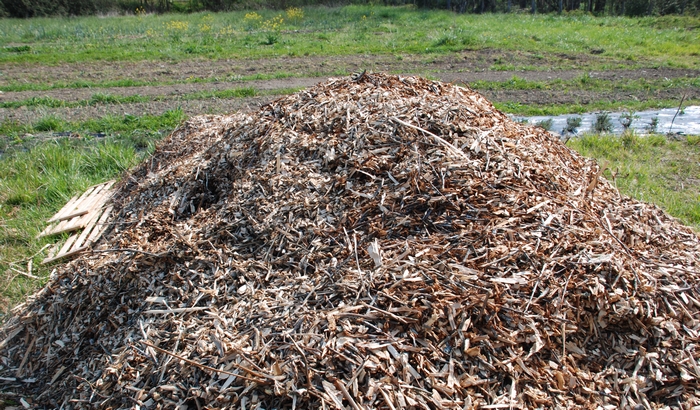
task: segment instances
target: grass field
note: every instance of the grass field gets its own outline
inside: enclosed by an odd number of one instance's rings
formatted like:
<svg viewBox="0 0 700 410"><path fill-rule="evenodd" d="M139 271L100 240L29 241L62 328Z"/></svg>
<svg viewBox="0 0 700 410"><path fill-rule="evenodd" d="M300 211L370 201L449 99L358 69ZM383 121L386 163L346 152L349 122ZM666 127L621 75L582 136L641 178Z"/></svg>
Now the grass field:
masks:
<svg viewBox="0 0 700 410"><path fill-rule="evenodd" d="M698 19L689 17L645 18L638 19L607 17L595 17L577 14L571 16L502 14L456 14L443 11L419 10L409 7L348 6L340 8L309 8L298 14L280 11L240 12L215 14L203 13L188 15L151 15L116 17L98 17L37 19L28 21L4 20L0 23L0 37L4 51L0 56L0 62L26 62L52 64L106 60L181 60L199 56L206 58L261 58L273 56L383 54L424 54L454 52L467 48L529 51L540 53L543 59L547 53L581 54L595 51L602 56L624 61L650 63L663 66L700 68L700 38L696 29ZM506 61L495 61L495 69L518 69ZM600 67L615 66L615 61L603 62Z"/></svg>
<svg viewBox="0 0 700 410"><path fill-rule="evenodd" d="M473 88L484 93L500 110L517 115L555 115L588 111L676 107L683 96L686 104L700 104L700 19L689 17L640 18L594 17L587 15L463 15L404 7L352 6L271 11L14 20L0 19L0 150L0 311L4 312L44 282L51 269L39 266L44 246L58 239L34 239L46 220L76 193L93 184L119 176L150 153L156 142L190 115L200 113L219 113L261 103L307 86L310 78L344 75L364 69L415 74L456 82L468 81ZM590 136L568 142L572 148L609 164L606 175L626 194L657 204L700 232L700 143L696 136L671 141L662 136Z"/></svg>

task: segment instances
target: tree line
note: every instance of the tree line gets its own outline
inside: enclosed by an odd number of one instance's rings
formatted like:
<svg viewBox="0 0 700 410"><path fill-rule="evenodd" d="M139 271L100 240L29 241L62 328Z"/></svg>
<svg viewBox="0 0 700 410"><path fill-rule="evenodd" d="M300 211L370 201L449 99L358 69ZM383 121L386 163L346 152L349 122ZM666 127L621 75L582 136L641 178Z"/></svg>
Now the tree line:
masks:
<svg viewBox="0 0 700 410"><path fill-rule="evenodd" d="M105 0L0 0L0 17L26 18L57 15L70 16L89 15L112 12L132 13L136 10L161 13L168 12L226 11L256 8L282 9L293 6L298 7L327 4L331 1L333 5L338 5L338 0ZM412 4L420 8L447 9L459 13L499 13L514 12L537 13L590 13L594 15L612 15L635 16L676 14L697 16L700 12L700 0L381 0L384 5L401 5ZM380 0L346 0L347 3L364 4Z"/></svg>

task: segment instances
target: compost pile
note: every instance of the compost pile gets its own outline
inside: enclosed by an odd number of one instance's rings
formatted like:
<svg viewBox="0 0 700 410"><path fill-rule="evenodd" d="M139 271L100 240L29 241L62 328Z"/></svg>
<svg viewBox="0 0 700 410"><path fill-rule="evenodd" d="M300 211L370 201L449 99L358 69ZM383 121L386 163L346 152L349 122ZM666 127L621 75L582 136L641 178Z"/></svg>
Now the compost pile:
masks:
<svg viewBox="0 0 700 410"><path fill-rule="evenodd" d="M268 104L256 112L216 117L197 117L184 124L159 146L154 155L123 180L115 199L118 210L110 232L93 251L54 271L47 287L16 309L0 333L1 384L5 394L41 406L71 408L348 408L352 409L545 408L678 408L700 404L698 361L700 238L656 207L621 196L594 161L581 157L544 130L513 122L477 93L466 88L413 77L364 74L351 79L336 79Z"/></svg>

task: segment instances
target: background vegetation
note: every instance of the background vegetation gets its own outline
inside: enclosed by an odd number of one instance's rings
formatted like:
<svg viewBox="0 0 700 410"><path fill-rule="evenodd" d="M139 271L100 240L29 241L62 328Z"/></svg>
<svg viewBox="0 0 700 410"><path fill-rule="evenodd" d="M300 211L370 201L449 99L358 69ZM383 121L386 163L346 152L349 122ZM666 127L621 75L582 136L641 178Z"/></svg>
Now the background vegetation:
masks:
<svg viewBox="0 0 700 410"><path fill-rule="evenodd" d="M244 59L287 56L316 56L386 54L443 54L468 50L493 49L535 53L545 64L569 64L550 68L580 68L581 63L558 56L575 54L594 55L601 64L612 63L608 58L615 58L617 65L595 67L602 69L618 68L620 62L628 69L639 61L645 66L700 68L700 18L679 16L631 18L619 17L595 17L588 15L524 15L510 14L460 15L444 11L433 11L411 7L348 6L335 8L315 7L305 8L303 20L287 16L289 10L261 10L257 12L197 13L188 15L170 14L142 14L118 17L40 18L24 20L0 19L0 63L37 63L50 64L104 61L182 60L195 58L214 59ZM498 71L532 69L527 66L518 66L505 59L495 59L491 68ZM590 78L583 78L578 82L585 86L596 82Z"/></svg>
<svg viewBox="0 0 700 410"><path fill-rule="evenodd" d="M137 12L175 12L224 11L250 9L285 9L289 7L302 7L318 5L363 4L372 4L373 0L344 0L331 2L327 0L0 0L0 15L23 18L32 17L62 15L73 16L115 12L130 13ZM445 9L460 13L513 12L547 13L560 12L591 13L597 15L622 15L631 16L684 14L697 15L700 10L700 0L467 0L383 0L383 5L405 5L409 4L422 8Z"/></svg>

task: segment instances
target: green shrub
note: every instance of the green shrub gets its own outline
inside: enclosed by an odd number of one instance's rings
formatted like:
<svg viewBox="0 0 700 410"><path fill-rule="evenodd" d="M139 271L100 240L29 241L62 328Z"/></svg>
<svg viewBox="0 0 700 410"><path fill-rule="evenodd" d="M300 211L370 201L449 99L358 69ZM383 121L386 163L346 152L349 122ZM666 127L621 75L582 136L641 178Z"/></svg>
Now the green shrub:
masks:
<svg viewBox="0 0 700 410"><path fill-rule="evenodd" d="M592 127L592 132L599 134L608 133L613 130L613 124L608 112L603 112L596 115L596 119Z"/></svg>
<svg viewBox="0 0 700 410"><path fill-rule="evenodd" d="M582 121L582 117L568 117L566 121L566 125L564 129L562 131L563 134L576 134L576 133L581 125Z"/></svg>
<svg viewBox="0 0 700 410"><path fill-rule="evenodd" d="M548 131L551 130L553 124L553 120L550 118L551 119L542 120L537 122L536 125L537 126L542 128Z"/></svg>
<svg viewBox="0 0 700 410"><path fill-rule="evenodd" d="M2 0L2 6L8 15L14 17L26 18L33 17L59 15L87 15L94 14L101 9L109 7L110 2L107 0Z"/></svg>

